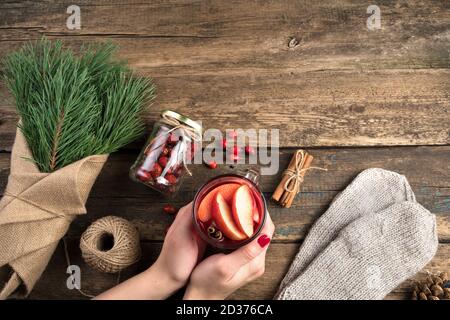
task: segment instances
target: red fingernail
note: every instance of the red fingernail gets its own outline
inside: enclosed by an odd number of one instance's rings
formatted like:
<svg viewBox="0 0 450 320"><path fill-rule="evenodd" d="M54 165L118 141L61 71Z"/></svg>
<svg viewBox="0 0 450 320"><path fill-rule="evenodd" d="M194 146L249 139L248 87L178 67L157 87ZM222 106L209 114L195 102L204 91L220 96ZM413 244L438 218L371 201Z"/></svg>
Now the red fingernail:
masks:
<svg viewBox="0 0 450 320"><path fill-rule="evenodd" d="M263 248L269 244L271 240L267 235L264 234L260 236L257 241L258 241L258 244Z"/></svg>

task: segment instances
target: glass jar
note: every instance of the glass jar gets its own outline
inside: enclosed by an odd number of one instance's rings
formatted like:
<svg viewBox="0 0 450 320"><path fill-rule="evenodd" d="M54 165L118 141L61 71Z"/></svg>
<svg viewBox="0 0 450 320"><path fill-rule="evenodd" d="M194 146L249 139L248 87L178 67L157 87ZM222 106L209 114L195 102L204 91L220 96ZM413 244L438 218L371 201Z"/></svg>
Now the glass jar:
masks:
<svg viewBox="0 0 450 320"><path fill-rule="evenodd" d="M161 119L154 124L153 129L148 140L130 171L130 176L132 180L142 183L169 197L174 195L178 190L181 184L182 179L186 173L190 173L185 165L193 159L195 154L198 149L201 138L202 130L201 124L173 111L167 110L161 113Z"/></svg>

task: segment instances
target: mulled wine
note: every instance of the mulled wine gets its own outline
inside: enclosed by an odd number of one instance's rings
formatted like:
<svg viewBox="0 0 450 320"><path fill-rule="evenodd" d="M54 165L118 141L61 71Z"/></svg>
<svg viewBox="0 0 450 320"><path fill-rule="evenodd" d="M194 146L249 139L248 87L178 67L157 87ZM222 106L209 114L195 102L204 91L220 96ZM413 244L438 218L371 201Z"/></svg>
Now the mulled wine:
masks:
<svg viewBox="0 0 450 320"><path fill-rule="evenodd" d="M235 249L250 242L258 236L264 224L266 217L266 205L264 197L256 184L251 178L233 174L229 174L216 177L205 184L197 193L194 199L193 212L194 223L199 234L203 239L212 246L222 249Z"/></svg>

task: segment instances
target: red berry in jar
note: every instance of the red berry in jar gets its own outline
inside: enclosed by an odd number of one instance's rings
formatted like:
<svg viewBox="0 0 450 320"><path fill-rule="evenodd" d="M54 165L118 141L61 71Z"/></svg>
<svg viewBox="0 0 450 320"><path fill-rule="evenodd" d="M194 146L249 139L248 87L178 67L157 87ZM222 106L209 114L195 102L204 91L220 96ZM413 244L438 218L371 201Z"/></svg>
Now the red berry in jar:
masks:
<svg viewBox="0 0 450 320"><path fill-rule="evenodd" d="M238 146L234 146L233 149L233 153L234 155L238 155L240 152L240 148Z"/></svg>
<svg viewBox="0 0 450 320"><path fill-rule="evenodd" d="M164 147L162 150L161 155L165 156L169 156L170 154L171 149L167 147Z"/></svg>
<svg viewBox="0 0 450 320"><path fill-rule="evenodd" d="M169 184L171 185L176 184L177 180L177 178L172 174L167 174L165 177Z"/></svg>
<svg viewBox="0 0 450 320"><path fill-rule="evenodd" d="M145 170L140 169L140 170L137 171L136 175L139 180L143 182L147 182L151 177L151 173Z"/></svg>
<svg viewBox="0 0 450 320"><path fill-rule="evenodd" d="M174 214L178 211L177 210L173 205L167 204L163 206L163 212L167 214Z"/></svg>
<svg viewBox="0 0 450 320"><path fill-rule="evenodd" d="M162 172L162 170L161 166L157 163L155 163L150 173L151 173L151 174L154 179L160 176Z"/></svg>
<svg viewBox="0 0 450 320"><path fill-rule="evenodd" d="M174 145L180 140L178 136L176 134L172 133L170 133L168 138L167 141L169 144Z"/></svg>
<svg viewBox="0 0 450 320"><path fill-rule="evenodd" d="M160 157L159 157L158 161L159 165L163 168L165 168L168 162L168 158L166 156L162 156Z"/></svg>

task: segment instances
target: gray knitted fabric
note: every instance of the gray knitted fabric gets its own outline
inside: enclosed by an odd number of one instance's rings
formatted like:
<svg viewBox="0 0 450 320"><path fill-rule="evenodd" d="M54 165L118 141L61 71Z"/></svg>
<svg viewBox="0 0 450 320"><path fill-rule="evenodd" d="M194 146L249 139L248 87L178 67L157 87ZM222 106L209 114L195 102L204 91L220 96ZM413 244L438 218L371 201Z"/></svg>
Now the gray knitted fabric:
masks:
<svg viewBox="0 0 450 320"><path fill-rule="evenodd" d="M284 289L280 294L279 299L382 299L403 281L420 271L432 258L436 252L438 243L436 231L435 216L416 202L404 202L393 205L377 214L364 216L354 221L341 231L336 240L332 241L322 253L316 257L306 270Z"/></svg>
<svg viewBox="0 0 450 320"><path fill-rule="evenodd" d="M406 178L394 172L376 168L372 168L361 172L343 192L336 196L329 208L318 220L310 230L295 259L291 265L280 286L280 290L301 274L312 260L338 235L339 231L351 222L360 217L369 214L373 214L388 207L392 204L408 200L415 201L415 196Z"/></svg>
<svg viewBox="0 0 450 320"><path fill-rule="evenodd" d="M405 177L396 173L380 169L368 169L359 174L347 188L340 194L335 199L328 210L322 215L314 225L303 243L288 272L282 282L276 298L280 299L293 298L307 298L304 296L298 296L287 294L284 289L291 287L293 282L296 282L310 264L338 235L346 226L362 217L373 216L377 213L397 203L402 203L406 201L415 202L415 196ZM317 271L319 275L327 272L327 270Z"/></svg>

